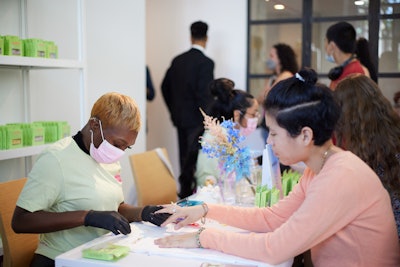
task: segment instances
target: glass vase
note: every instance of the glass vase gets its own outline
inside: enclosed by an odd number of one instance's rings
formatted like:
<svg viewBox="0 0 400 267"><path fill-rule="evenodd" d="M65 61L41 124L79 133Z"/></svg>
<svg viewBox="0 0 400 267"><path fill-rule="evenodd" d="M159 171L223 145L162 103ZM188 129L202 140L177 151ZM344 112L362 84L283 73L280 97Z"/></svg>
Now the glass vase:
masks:
<svg viewBox="0 0 400 267"><path fill-rule="evenodd" d="M230 172L228 173L222 173L220 183L221 192L221 196L222 200L225 204L232 205L236 203L236 177L235 172Z"/></svg>
<svg viewBox="0 0 400 267"><path fill-rule="evenodd" d="M252 183L250 179L244 178L243 178L238 181L236 181L236 195L235 202L236 200L236 205L243 206L254 206L255 196L255 187Z"/></svg>

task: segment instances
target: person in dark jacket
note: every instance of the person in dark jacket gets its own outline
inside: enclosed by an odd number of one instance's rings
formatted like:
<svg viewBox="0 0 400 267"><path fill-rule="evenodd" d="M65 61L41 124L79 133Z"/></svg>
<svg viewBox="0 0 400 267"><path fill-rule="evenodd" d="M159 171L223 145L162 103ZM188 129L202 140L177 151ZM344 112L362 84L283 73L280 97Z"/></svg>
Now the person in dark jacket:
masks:
<svg viewBox="0 0 400 267"><path fill-rule="evenodd" d="M199 108L207 112L214 100L208 88L208 84L214 79L214 61L204 54L204 50L207 42L207 34L208 26L205 22L197 21L192 24L190 28L191 34L191 49L175 57L167 71L161 86L162 94L170 114L173 125L177 128L178 134L179 149L180 169L184 166L185 159L187 154L188 148L193 142L196 137L196 129L203 126L203 118Z"/></svg>

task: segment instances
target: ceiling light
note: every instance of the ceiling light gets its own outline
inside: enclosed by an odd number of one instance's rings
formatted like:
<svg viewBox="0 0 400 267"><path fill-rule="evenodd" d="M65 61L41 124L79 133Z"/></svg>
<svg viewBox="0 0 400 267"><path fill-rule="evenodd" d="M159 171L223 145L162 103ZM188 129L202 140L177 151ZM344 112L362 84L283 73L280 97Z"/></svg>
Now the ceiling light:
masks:
<svg viewBox="0 0 400 267"><path fill-rule="evenodd" d="M354 1L354 4L358 6L360 6L364 5L365 2L362 0L358 0Z"/></svg>
<svg viewBox="0 0 400 267"><path fill-rule="evenodd" d="M281 10L285 9L285 6L281 4L276 4L275 6L274 4L274 9L277 10Z"/></svg>

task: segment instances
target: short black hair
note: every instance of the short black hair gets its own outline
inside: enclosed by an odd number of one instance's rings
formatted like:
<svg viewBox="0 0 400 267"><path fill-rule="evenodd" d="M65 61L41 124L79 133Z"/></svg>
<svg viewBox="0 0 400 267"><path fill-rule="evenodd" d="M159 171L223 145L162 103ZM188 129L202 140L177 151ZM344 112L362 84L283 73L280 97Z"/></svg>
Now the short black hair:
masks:
<svg viewBox="0 0 400 267"><path fill-rule="evenodd" d="M356 48L356 32L354 28L350 23L342 21L332 25L328 28L326 35L328 42L333 41L334 41L340 50L346 53L354 53Z"/></svg>
<svg viewBox="0 0 400 267"><path fill-rule="evenodd" d="M314 143L317 147L322 145L331 138L336 124L340 116L340 108L335 101L331 90L325 85L317 82L317 74L314 70L307 68L303 68L294 76L281 81L272 87L265 99L264 106L266 113L275 118L279 126L287 130L291 137L296 137L300 134L303 127L309 127L313 130L314 136Z"/></svg>
<svg viewBox="0 0 400 267"><path fill-rule="evenodd" d="M191 37L195 39L202 39L206 38L207 34L208 26L205 22L199 21L195 21L197 22L192 23L190 29L191 33Z"/></svg>

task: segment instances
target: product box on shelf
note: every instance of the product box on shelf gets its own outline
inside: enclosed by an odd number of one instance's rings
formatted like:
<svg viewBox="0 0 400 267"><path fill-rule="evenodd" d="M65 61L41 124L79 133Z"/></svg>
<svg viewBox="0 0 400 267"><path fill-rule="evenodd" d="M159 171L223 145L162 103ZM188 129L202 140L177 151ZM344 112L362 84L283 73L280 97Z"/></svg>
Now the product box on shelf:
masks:
<svg viewBox="0 0 400 267"><path fill-rule="evenodd" d="M57 127L54 123L45 121L41 121L37 122L34 122L43 126L45 130L45 143L52 143L58 140L57 137Z"/></svg>
<svg viewBox="0 0 400 267"><path fill-rule="evenodd" d="M60 122L55 122L57 123L57 127L58 139L61 139L66 137L70 135L70 125L65 121L58 121Z"/></svg>
<svg viewBox="0 0 400 267"><path fill-rule="evenodd" d="M23 133L20 127L13 125L6 125L1 127L2 135L2 146L1 144L2 149L10 149L19 148L23 147Z"/></svg>
<svg viewBox="0 0 400 267"><path fill-rule="evenodd" d="M61 139L70 135L70 126L67 122L63 121L38 121L34 123L40 124L44 127L45 131L45 143L51 143Z"/></svg>
<svg viewBox="0 0 400 267"><path fill-rule="evenodd" d="M4 39L4 55L21 56L23 56L24 55L23 50L23 41L17 36L7 35L3 37Z"/></svg>
<svg viewBox="0 0 400 267"><path fill-rule="evenodd" d="M44 128L42 125L33 123L24 123L26 124L21 124L20 126L23 131L23 136L24 140L23 145L25 146L29 146L40 145L44 144L45 137L45 133Z"/></svg>
<svg viewBox="0 0 400 267"><path fill-rule="evenodd" d="M31 145L41 145L45 144L45 130L43 126L39 124L32 123L30 126L29 130L29 134Z"/></svg>
<svg viewBox="0 0 400 267"><path fill-rule="evenodd" d="M4 130L5 126L0 125L0 150L4 150L6 148L2 147L5 146L5 135Z"/></svg>
<svg viewBox="0 0 400 267"><path fill-rule="evenodd" d="M29 146L40 145L44 144L45 134L44 128L43 126L39 124L29 123L10 123L5 126L10 126L16 127L22 130L23 138L23 146Z"/></svg>
<svg viewBox="0 0 400 267"><path fill-rule="evenodd" d="M5 125L0 125L0 150L4 150L29 146L41 145L54 142L70 135L70 126L67 122L63 121L39 121L41 122L25 123L9 123Z"/></svg>
<svg viewBox="0 0 400 267"><path fill-rule="evenodd" d="M4 40L3 36L0 36L0 55L4 55Z"/></svg>
<svg viewBox="0 0 400 267"><path fill-rule="evenodd" d="M45 41L47 47L46 52L46 58L51 58L55 59L58 58L58 46L52 41Z"/></svg>
<svg viewBox="0 0 400 267"><path fill-rule="evenodd" d="M47 46L46 42L40 39L32 38L28 39L23 40L24 44L24 56L31 57L35 57L46 58L47 52Z"/></svg>

